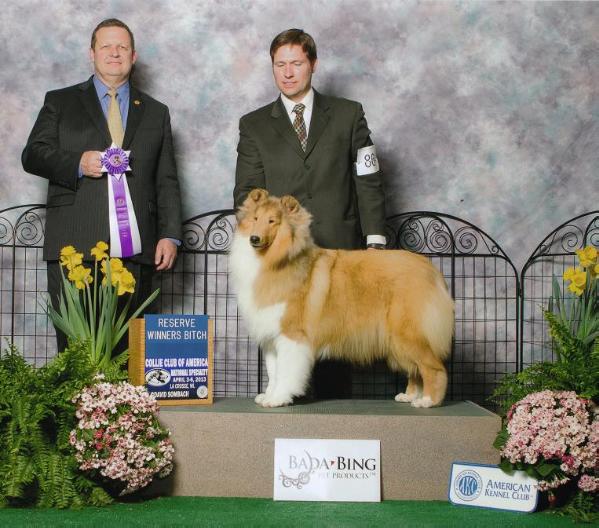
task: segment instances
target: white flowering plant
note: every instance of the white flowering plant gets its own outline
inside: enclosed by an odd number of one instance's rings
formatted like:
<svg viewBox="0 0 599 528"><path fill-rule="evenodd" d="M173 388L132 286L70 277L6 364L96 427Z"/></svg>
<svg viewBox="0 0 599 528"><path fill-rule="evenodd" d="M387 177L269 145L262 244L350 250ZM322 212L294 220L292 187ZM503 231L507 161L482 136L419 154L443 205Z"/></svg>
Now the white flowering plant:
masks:
<svg viewBox="0 0 599 528"><path fill-rule="evenodd" d="M501 450L502 461L501 466L508 474L515 470L524 470L528 474L538 479L540 491L546 491L550 506L555 500L557 491L563 487L574 491L578 496L578 510L583 512L590 511L596 507L599 493L599 420L594 412L594 405L592 401L578 397L574 391L557 391L546 390L530 394L514 404L507 414L506 425L495 442L495 446Z"/></svg>
<svg viewBox="0 0 599 528"><path fill-rule="evenodd" d="M102 381L101 374L96 383L81 390L72 400L76 405L77 427L71 431L69 441L74 450L79 469L106 484L119 495L127 495L147 486L155 476L163 478L172 472L174 450L170 437L170 432L159 423L156 417L158 405L154 397L142 386L134 386L127 382L109 383Z"/></svg>

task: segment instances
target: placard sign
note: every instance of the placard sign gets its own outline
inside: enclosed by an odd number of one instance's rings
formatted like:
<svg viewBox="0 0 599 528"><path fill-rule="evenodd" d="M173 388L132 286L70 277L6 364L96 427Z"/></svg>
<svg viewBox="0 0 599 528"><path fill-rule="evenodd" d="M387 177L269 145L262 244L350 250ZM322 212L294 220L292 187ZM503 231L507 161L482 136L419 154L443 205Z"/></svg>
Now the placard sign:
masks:
<svg viewBox="0 0 599 528"><path fill-rule="evenodd" d="M502 471L498 466L467 463L461 462L455 462L452 466L448 494L450 502L455 504L523 512L531 512L536 509L538 496L537 480L529 476L523 471L517 471L510 475Z"/></svg>
<svg viewBox="0 0 599 528"><path fill-rule="evenodd" d="M279 439L275 439L273 500L308 501L335 501L380 502L380 440Z"/></svg>
<svg viewBox="0 0 599 528"><path fill-rule="evenodd" d="M139 319L133 322L130 328L130 356L129 371L132 382L145 385L148 391L158 399L161 405L201 404L212 403L212 326L207 315L157 314L144 315L144 320ZM131 334L137 335L137 344Z"/></svg>

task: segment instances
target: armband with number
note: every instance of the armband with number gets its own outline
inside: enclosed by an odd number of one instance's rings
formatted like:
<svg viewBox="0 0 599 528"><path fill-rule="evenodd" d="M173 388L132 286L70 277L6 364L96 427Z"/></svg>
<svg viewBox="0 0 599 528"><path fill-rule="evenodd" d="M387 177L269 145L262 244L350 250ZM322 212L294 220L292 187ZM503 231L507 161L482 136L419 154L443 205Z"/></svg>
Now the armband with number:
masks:
<svg viewBox="0 0 599 528"><path fill-rule="evenodd" d="M378 160L376 154L376 149L374 145L369 146L358 149L356 161L356 172L358 176L369 175L377 172L379 168Z"/></svg>

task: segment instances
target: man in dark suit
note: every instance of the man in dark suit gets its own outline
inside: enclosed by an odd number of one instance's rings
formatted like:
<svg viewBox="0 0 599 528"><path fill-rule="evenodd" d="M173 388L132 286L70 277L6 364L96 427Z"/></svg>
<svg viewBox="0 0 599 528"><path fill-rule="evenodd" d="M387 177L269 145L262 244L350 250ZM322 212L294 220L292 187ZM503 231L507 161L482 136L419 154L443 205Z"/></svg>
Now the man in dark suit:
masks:
<svg viewBox="0 0 599 528"><path fill-rule="evenodd" d="M57 261L62 247L72 244L90 260L89 250L99 241L110 241L111 255L124 258L137 283L133 304L139 305L150 294L153 270L169 270L174 264L181 235L181 214L179 186L174 156L168 107L134 88L128 80L137 57L132 31L118 19L109 19L100 23L93 31L90 52L95 72L89 80L75 86L48 92L22 155L23 166L26 171L48 179L47 212L43 258L48 261L48 290L54 304L61 287L60 269ZM101 155L113 143L130 152L130 170L123 179L125 185L117 192L102 168ZM122 208L117 219L114 211L126 201L129 206L126 210L127 230L123 235ZM64 337L59 337L59 351L66 345ZM125 241L134 240L131 248Z"/></svg>
<svg viewBox="0 0 599 528"><path fill-rule="evenodd" d="M323 248L355 249L363 246L364 236L368 247L378 249L385 248L384 226L385 222L384 199L381 175L375 150L361 105L353 101L321 94L312 88L311 79L317 65L316 46L311 36L299 29L290 29L277 35L271 45L270 52L275 82L281 94L275 101L241 118L234 195L234 203L237 208L253 188L264 188L276 196L291 194L313 215L312 232L315 242ZM318 397L348 397L350 390L348 369L340 374L337 365L332 368L322 366L317 369L315 379L315 392ZM338 381L343 378L347 381L343 385Z"/></svg>

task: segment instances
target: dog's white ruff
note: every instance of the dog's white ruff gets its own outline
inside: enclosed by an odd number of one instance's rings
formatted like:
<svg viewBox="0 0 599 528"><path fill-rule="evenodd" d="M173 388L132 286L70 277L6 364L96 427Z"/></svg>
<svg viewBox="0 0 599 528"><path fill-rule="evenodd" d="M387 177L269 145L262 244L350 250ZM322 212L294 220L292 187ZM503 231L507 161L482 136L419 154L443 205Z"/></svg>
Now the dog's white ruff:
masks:
<svg viewBox="0 0 599 528"><path fill-rule="evenodd" d="M251 337L264 348L267 342L274 339L280 334L281 328L280 322L286 308L286 303L279 303L263 308L257 308L254 298L254 283L260 268L260 261L249 242L249 237L244 237L236 234L233 241L230 257L231 270L237 291L239 308L248 327L248 331Z"/></svg>

